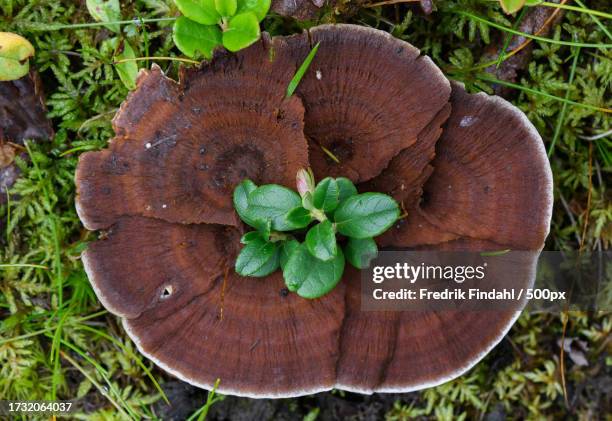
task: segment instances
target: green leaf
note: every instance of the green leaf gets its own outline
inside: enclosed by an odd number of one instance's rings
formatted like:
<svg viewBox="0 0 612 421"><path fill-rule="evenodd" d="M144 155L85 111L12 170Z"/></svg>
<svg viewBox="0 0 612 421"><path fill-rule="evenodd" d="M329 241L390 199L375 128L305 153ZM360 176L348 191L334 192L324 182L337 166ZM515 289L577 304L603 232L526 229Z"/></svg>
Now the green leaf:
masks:
<svg viewBox="0 0 612 421"><path fill-rule="evenodd" d="M254 218L249 214L248 207L249 206L248 197L250 193L257 189L257 185L248 179L246 179L236 186L233 193L233 205L241 220L247 224L255 228L258 228L259 224L256 218Z"/></svg>
<svg viewBox="0 0 612 421"><path fill-rule="evenodd" d="M287 214L286 218L288 223L292 224L296 229L304 228L310 224L313 219L310 211L300 206L293 209Z"/></svg>
<svg viewBox="0 0 612 421"><path fill-rule="evenodd" d="M117 21L121 19L120 5L119 0L86 0L86 6L90 14L96 21L103 22ZM118 33L120 32L120 26L117 24L104 25L111 31Z"/></svg>
<svg viewBox="0 0 612 421"><path fill-rule="evenodd" d="M240 242L243 244L248 244L259 239L262 239L261 233L257 231L250 231L245 234L241 237Z"/></svg>
<svg viewBox="0 0 612 421"><path fill-rule="evenodd" d="M173 40L181 52L192 58L196 58L200 54L207 59L212 58L212 54L215 47L221 44L222 38L220 28L214 25L210 26L203 25L184 17L179 17L175 22L173 28Z"/></svg>
<svg viewBox="0 0 612 421"><path fill-rule="evenodd" d="M138 74L138 64L134 61L127 61L127 62L115 64L115 69L124 85L130 90L136 89L136 81ZM114 61L119 61L125 59L134 59L136 56L133 49L127 40L121 40L117 48L118 39L114 47L120 52L114 57Z"/></svg>
<svg viewBox="0 0 612 421"><path fill-rule="evenodd" d="M235 267L236 272L243 276L261 277L269 275L279 267L280 257L280 248L278 244L264 241L263 239L255 239L244 246L236 260Z"/></svg>
<svg viewBox="0 0 612 421"><path fill-rule="evenodd" d="M344 268L344 256L339 248L335 258L329 261L323 261L314 257L309 251L305 244L301 244L294 249L286 263L283 270L283 274L287 288L291 291L295 292L302 297L312 299L320 297L326 294L334 288L340 280L342 276Z"/></svg>
<svg viewBox="0 0 612 421"><path fill-rule="evenodd" d="M514 13L521 9L525 4L525 0L499 0L502 8L503 9L505 13L510 14Z"/></svg>
<svg viewBox="0 0 612 421"><path fill-rule="evenodd" d="M223 33L223 44L226 49L232 52L235 52L245 48L254 43L260 38L260 31L259 22L255 14L251 12L247 12L236 15L230 19L227 28Z"/></svg>
<svg viewBox="0 0 612 421"><path fill-rule="evenodd" d="M215 0L174 0L178 8L183 15L191 20L204 25L216 25L221 21L221 17L217 11L215 5Z"/></svg>
<svg viewBox="0 0 612 421"><path fill-rule="evenodd" d="M358 239L350 237L344 249L345 257L355 268L360 269L366 268L376 256L378 252L376 242L371 238Z"/></svg>
<svg viewBox="0 0 612 421"><path fill-rule="evenodd" d="M302 207L303 207L308 210L312 210L314 209L313 198L311 193L310 192L306 192L302 198Z"/></svg>
<svg viewBox="0 0 612 421"><path fill-rule="evenodd" d="M255 14L259 22L263 20L267 14L270 8L271 0L238 0L238 6L237 13L239 14L247 12L251 12Z"/></svg>
<svg viewBox="0 0 612 421"><path fill-rule="evenodd" d="M269 220L266 220L262 221L258 221L254 222L255 226L260 234L264 240L269 241L272 229L271 221Z"/></svg>
<svg viewBox="0 0 612 421"><path fill-rule="evenodd" d="M348 198L357 194L358 193L357 189L350 179L343 177L337 177L336 181L339 191L339 196L338 201L341 203Z"/></svg>
<svg viewBox="0 0 612 421"><path fill-rule="evenodd" d="M318 41L317 43L310 52L302 64L298 69L296 73L288 85L286 95L286 99L292 96L304 75L308 69L318 50L320 44Z"/></svg>
<svg viewBox="0 0 612 421"><path fill-rule="evenodd" d="M293 239L283 242L281 248L280 261L280 265L283 270L289 258L293 252L300 244L297 240Z"/></svg>
<svg viewBox="0 0 612 421"><path fill-rule="evenodd" d="M29 73L29 58L33 56L35 52L34 48L28 40L21 36L13 33L5 32L0 32L0 81L7 81L19 79Z"/></svg>
<svg viewBox="0 0 612 421"><path fill-rule="evenodd" d="M296 229L294 225L287 220L287 214L295 208L300 206L301 202L299 195L293 191L285 187L274 184L260 186L249 194L248 199L248 213L249 217L259 221L264 220L270 220L272 229L279 231L286 231Z"/></svg>
<svg viewBox="0 0 612 421"><path fill-rule="evenodd" d="M379 193L364 193L350 197L341 203L335 212L334 217L338 232L349 237L358 238L374 237L384 232L396 221L400 214L397 202L389 196Z"/></svg>
<svg viewBox="0 0 612 421"><path fill-rule="evenodd" d="M339 189L335 179L328 177L319 182L315 189L313 197L313 204L315 208L323 210L327 212L333 211L339 204Z"/></svg>
<svg viewBox="0 0 612 421"><path fill-rule="evenodd" d="M230 17L236 14L237 8L237 0L214 0L215 6L216 11L223 17Z"/></svg>
<svg viewBox="0 0 612 421"><path fill-rule="evenodd" d="M337 253L337 246L335 233L332 224L328 219L316 225L309 230L306 236L305 243L310 253L315 257L321 260L326 261L333 259Z"/></svg>

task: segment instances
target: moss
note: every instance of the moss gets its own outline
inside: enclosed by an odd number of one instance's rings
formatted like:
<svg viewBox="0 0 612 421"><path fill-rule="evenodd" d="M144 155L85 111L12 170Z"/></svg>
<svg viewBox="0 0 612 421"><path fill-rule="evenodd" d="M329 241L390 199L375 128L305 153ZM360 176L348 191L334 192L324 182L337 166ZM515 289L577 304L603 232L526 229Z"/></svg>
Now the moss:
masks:
<svg viewBox="0 0 612 421"><path fill-rule="evenodd" d="M39 263L47 268L18 267L0 268L0 395L5 399L78 399L79 418L99 419L152 417L162 398L152 378L164 384L169 378L137 353L116 320L102 309L90 287L78 257L92 235L83 230L75 213L73 175L79 152L102 148L112 135L110 121L127 92L113 67L109 39L115 35L105 28L48 30L48 25L78 23L91 21L83 2L26 0L1 0L0 30L18 32L31 40L37 52L34 62L44 82L49 110L57 135L52 142L30 144L30 160L18 160L23 176L13 188L13 201L0 209L0 219L4 221L0 259L3 264ZM565 336L586 341L589 366L577 366L566 358L565 377L568 401L563 398L557 341L563 336L564 319L560 314L523 315L504 342L473 370L453 382L418 393L399 396L366 398L348 393L327 394L277 402L277 413L314 418L334 415L334 405L345 402L357 411L367 408L392 420L432 416L440 419L469 418L498 413L514 418L590 417L610 411L610 391L603 381L611 375L608 338L612 329L610 313L569 313ZM547 249L608 248L612 239L612 206L605 181L612 169L611 138L587 139L611 130L611 114L567 104L524 90L510 90L509 99L526 113L542 135L548 149L556 138L550 158L554 173L556 205ZM434 14L424 18L415 6L399 5L359 9L355 15L343 15L343 10L356 9L346 1L323 15L321 21L346 21L381 28L419 47L451 76L465 83L470 90L492 90L481 70L474 69L485 57L486 48L498 41L501 32L456 12L460 9L510 27L516 17L503 15L496 2L481 0L438 0ZM526 88L598 107L611 107L612 53L604 48L577 48L534 42L533 56L517 82ZM178 56L172 45L168 22L145 25L123 25L121 36L127 38L138 56ZM567 12L549 37L560 40L578 39L591 43L611 43L605 31L587 14ZM122 18L171 16L175 11L171 0L122 1ZM264 24L272 33L287 34L315 23L300 24L277 17L267 17ZM585 1L589 8L606 11L607 0ZM172 75L176 75L177 63L165 61L158 63ZM571 64L576 56L575 78L569 83Z"/></svg>

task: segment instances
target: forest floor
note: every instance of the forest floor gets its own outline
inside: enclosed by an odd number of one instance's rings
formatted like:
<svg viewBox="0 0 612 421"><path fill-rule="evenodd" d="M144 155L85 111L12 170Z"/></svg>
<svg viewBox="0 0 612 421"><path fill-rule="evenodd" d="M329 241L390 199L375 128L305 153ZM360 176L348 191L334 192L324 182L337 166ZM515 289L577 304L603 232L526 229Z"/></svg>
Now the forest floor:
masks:
<svg viewBox="0 0 612 421"><path fill-rule="evenodd" d="M479 365L454 381L421 392L367 396L337 391L294 399L256 400L209 394L171 378L138 353L115 317L102 309L87 280L78 255L96 235L83 229L74 209L74 171L80 152L104 148L113 134L110 121L128 92L116 73L111 51L104 42L114 35L107 28L60 28L56 27L93 21L82 1L0 0L0 31L16 32L29 39L37 51L32 63L41 76L55 136L49 141L30 142L15 163L22 172L7 201L0 202L0 335L0 399L58 399L75 401L77 419L106 420L132 418L175 419L197 418L207 411L210 419L404 420L416 418L501 420L506 419L610 419L612 412L612 319L610 311L524 314L506 337ZM584 8L609 12L609 0L569 1L580 10L555 11L550 30L538 32L548 40L528 42L519 61L500 60L500 71L487 73L488 62L496 63L505 43L518 43L502 28L521 27L520 19L536 19L528 14L505 15L497 2L485 0L438 0L432 13L426 16L416 4L358 5L345 1L323 12L319 22L348 22L380 28L415 45L434 60L450 78L464 82L469 91L498 92L525 112L544 138L554 175L555 208L546 250L608 250L612 241L612 205L607 187L612 169L611 137L612 115L604 110L612 107L612 51L602 45L612 43L610 19L584 12ZM171 21L144 25L124 24L121 35L134 47L136 56L179 56L171 38ZM121 3L122 19L171 17L178 13L171 0L135 0ZM268 16L262 24L271 34L290 34L317 23L300 24L278 16ZM560 338L580 342L577 360L561 354ZM158 62L169 75L177 76L178 62ZM567 46L564 41L578 41L596 46Z"/></svg>

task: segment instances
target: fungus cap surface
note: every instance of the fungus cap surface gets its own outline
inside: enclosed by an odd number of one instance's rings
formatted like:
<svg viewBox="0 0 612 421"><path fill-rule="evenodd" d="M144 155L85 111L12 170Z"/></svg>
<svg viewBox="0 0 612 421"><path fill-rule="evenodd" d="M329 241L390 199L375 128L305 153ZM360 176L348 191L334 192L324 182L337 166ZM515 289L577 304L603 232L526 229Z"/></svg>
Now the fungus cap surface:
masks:
<svg viewBox="0 0 612 421"><path fill-rule="evenodd" d="M532 252L518 268L499 267L515 275L513 286L527 286L533 281L533 266L547 234L552 204L550 169L538 134L521 112L502 100L482 94L468 95L459 84L451 86L431 62L413 47L382 32L349 25L325 26L291 37L265 38L235 55L220 54L199 69L182 72L179 84L167 79L158 68L143 74L114 121L116 135L107 150L83 154L77 172L78 212L87 228L107 230L83 255L83 261L91 283L104 306L119 317L141 352L167 371L192 384L209 389L221 378L219 392L252 397L289 397L337 388L362 392L409 391L439 384L458 376L475 364L505 335L524 305L486 315L463 311L401 312L371 312L360 309L358 272L348 267L339 286L323 298L308 300L286 293L280 271L265 278L242 278L232 269L243 229L231 207L231 190L244 178L293 186L296 170L311 165L321 178L328 175L352 176L361 191L372 189L389 193L402 202L409 215L379 240L379 247L480 251L509 248ZM322 44L295 96L285 100L285 88L315 42ZM325 159L319 145L336 153L348 138L351 152L337 165ZM198 165L207 163L219 173L200 174ZM383 62L391 78L377 76ZM504 284L508 279L497 275L490 282Z"/></svg>

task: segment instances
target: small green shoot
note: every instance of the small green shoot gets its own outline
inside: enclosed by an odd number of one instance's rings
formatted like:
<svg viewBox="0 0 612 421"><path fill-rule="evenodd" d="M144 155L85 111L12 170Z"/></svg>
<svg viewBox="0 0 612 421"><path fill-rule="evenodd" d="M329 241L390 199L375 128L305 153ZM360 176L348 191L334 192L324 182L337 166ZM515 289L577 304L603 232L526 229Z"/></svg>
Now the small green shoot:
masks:
<svg viewBox="0 0 612 421"><path fill-rule="evenodd" d="M318 42L312 49L309 53L304 61L298 69L296 73L288 85L286 95L286 99L292 96L300 82L304 76L316 54L318 50L320 43Z"/></svg>
<svg viewBox="0 0 612 421"><path fill-rule="evenodd" d="M115 69L124 85L130 90L136 89L136 81L138 73L138 66L135 60L136 56L134 50L127 40L121 40L117 38L114 38L110 40L112 47L116 53L114 57L116 64ZM118 60L122 63L117 63Z"/></svg>
<svg viewBox="0 0 612 421"><path fill-rule="evenodd" d="M220 383L219 377L215 382L212 390L208 392L207 397L205 404L191 415L186 421L204 421L207 416L211 406L215 403L224 400L225 396L216 394L216 392Z"/></svg>
<svg viewBox="0 0 612 421"><path fill-rule="evenodd" d="M297 193L285 187L273 184L258 186L247 178L235 188L233 197L234 207L242 221L256 229L245 234L240 241L244 246L236 260L235 271L242 276L261 277L266 276L281 268L287 289L305 298L314 299L329 293L341 279L346 260L358 269L364 269L378 252L374 238L389 229L399 216L399 205L392 197L379 193L359 193L351 181L345 177L334 178L328 177L316 183L312 171L303 169L298 171L296 178Z"/></svg>

